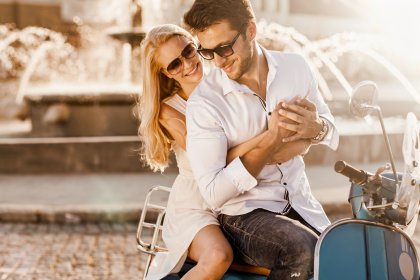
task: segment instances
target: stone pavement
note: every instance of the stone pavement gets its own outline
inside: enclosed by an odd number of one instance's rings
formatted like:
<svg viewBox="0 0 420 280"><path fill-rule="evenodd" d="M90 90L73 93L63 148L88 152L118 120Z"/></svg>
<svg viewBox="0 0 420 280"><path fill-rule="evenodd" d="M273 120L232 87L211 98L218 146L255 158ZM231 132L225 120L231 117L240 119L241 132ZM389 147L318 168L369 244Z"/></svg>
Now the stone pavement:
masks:
<svg viewBox="0 0 420 280"><path fill-rule="evenodd" d="M139 254L136 250L136 244L135 237L136 225L131 223L115 224L101 223L89 224L21 223L1 223L0 228L0 280L7 280L90 280L122 280L141 279L146 258L145 254Z"/></svg>

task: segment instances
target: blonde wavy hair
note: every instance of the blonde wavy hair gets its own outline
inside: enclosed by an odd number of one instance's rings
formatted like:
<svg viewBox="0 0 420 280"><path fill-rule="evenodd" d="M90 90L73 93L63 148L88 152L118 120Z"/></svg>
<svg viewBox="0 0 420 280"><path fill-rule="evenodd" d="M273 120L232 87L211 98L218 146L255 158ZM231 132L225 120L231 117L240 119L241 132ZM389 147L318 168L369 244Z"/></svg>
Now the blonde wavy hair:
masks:
<svg viewBox="0 0 420 280"><path fill-rule="evenodd" d="M150 30L141 44L141 72L143 85L138 104L138 108L140 123L138 133L142 141L140 152L141 159L154 171L159 171L163 172L168 165L171 146L170 140L159 122L159 116L162 101L175 93L180 87L179 83L172 79L167 77L161 70L161 66L157 61L157 49L175 36L182 36L193 41L192 35L182 28L176 25L170 24L165 24L155 27Z"/></svg>

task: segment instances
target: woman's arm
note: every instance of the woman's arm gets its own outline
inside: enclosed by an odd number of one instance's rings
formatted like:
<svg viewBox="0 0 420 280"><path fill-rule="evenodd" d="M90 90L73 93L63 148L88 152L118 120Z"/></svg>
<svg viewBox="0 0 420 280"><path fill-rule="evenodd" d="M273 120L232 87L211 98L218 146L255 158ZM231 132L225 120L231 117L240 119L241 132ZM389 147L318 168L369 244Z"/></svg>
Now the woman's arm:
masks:
<svg viewBox="0 0 420 280"><path fill-rule="evenodd" d="M306 152L310 145L310 142L303 140L301 141L296 141L282 144L278 148L274 150L269 160L268 164L272 164L276 163L285 162L289 160L295 156ZM234 147L229 150L227 156L227 163L229 163L237 157L242 156L248 152L254 149L258 144L265 137L269 137L268 130L254 137L249 140ZM277 112L270 115L269 123L269 127L276 127L280 121L289 122L295 122L278 115L277 111L284 106L284 102L280 102L276 107L273 112ZM295 132L284 129L283 130L279 137L288 137L295 133Z"/></svg>
<svg viewBox="0 0 420 280"><path fill-rule="evenodd" d="M185 115L181 113L172 107L164 103L161 106L160 116L159 117L159 121L169 135L167 135L185 150L186 148L186 133Z"/></svg>
<svg viewBox="0 0 420 280"><path fill-rule="evenodd" d="M287 161L298 155L302 155L307 153L309 148L311 144L310 140L303 139L287 143L279 148L272 156L269 161L268 164L282 163ZM263 137L265 137L267 132L263 132L255 137L230 149L229 150L227 156L227 164L229 163L237 157L243 155L247 152L251 150L260 142Z"/></svg>
<svg viewBox="0 0 420 280"><path fill-rule="evenodd" d="M282 163L287 161L298 155L303 155L307 153L311 145L311 141L306 139L302 139L286 143L285 145L281 147L274 153L273 154L268 164L273 164Z"/></svg>
<svg viewBox="0 0 420 280"><path fill-rule="evenodd" d="M159 122L165 129L173 140L185 150L186 148L186 134L187 134L185 122L185 115L170 106L166 104L162 104ZM271 164L285 162L297 155L306 153L310 145L310 141L304 140L300 140L288 143L287 143L278 149L272 156L269 162ZM265 137L267 137L268 132L266 131L228 150L226 162L228 164L237 157L243 156L246 153L256 147L259 142Z"/></svg>
<svg viewBox="0 0 420 280"><path fill-rule="evenodd" d="M172 139L185 150L186 148L186 133L185 116L177 110L166 104L162 104L159 121L169 135L168 136ZM228 164L237 157L243 155L254 148L266 135L268 131L266 131L249 140L236 146L228 150L226 162Z"/></svg>
<svg viewBox="0 0 420 280"><path fill-rule="evenodd" d="M239 157L243 155L257 146L258 143L266 136L267 132L267 131L264 132L254 137L247 141L237 145L229 149L227 155L226 164L228 164L232 161L237 157L239 156Z"/></svg>

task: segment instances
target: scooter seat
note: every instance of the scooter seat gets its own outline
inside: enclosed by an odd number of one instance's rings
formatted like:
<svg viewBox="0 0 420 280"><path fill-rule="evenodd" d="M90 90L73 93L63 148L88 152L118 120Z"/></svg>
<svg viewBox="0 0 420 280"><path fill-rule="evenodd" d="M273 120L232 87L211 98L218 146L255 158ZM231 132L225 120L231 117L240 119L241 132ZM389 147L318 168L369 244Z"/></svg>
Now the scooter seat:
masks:
<svg viewBox="0 0 420 280"><path fill-rule="evenodd" d="M233 262L231 265L229 270L241 272L244 272L259 275L267 276L270 274L270 270L264 267L254 266L241 262Z"/></svg>

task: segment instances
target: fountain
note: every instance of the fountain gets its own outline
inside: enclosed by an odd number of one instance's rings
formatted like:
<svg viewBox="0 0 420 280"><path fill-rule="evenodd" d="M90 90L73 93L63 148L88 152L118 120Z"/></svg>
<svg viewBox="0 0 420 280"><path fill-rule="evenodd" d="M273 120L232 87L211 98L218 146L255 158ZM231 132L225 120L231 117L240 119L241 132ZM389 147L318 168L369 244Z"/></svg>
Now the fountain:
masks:
<svg viewBox="0 0 420 280"><path fill-rule="evenodd" d="M132 75L139 66L131 62L137 58L132 56L131 48L127 51L127 43L120 43L111 32L112 28L128 26L130 22L125 10L118 15L115 8L130 3L126 1L72 1L62 1L62 18L76 27L76 45L70 45L62 34L42 28L34 27L19 30L11 26L0 26L0 79L5 82L0 84L0 123L9 133L5 133L3 128L0 137L0 151L1 156L0 172L12 173L19 172L35 173L44 172L138 171L142 169L136 151L139 146L137 133L138 122L134 114L134 107L140 88L139 78ZM18 115L13 111L6 115L1 114L12 105L19 108L27 108L19 116L24 122L14 121L9 125L11 118ZM20 129L7 129L13 126Z"/></svg>
<svg viewBox="0 0 420 280"><path fill-rule="evenodd" d="M404 126L405 114L410 111L420 115L420 94L398 68L376 50L378 45L381 45L376 38L349 33L336 34L328 38L314 41L310 41L302 34L291 28L284 27L278 24L261 21L258 25L259 32L258 37L259 42L267 48L276 50L301 53L310 64L319 83L319 89L336 119L336 124L341 136L338 152L333 152L322 146L315 146L305 158L305 163L328 163L340 158L345 158L351 162L368 162L386 160L383 156L384 146L381 139L381 132L374 128L379 126L377 120L371 119L367 123L351 119L347 107L349 96L352 90L352 85L362 80L372 79L384 86L379 88L379 103L384 110L385 120L387 127L390 132L391 144L399 159L403 158L400 150ZM378 78L388 80L394 79L400 86L391 85L379 82ZM364 56L359 61L354 58Z"/></svg>
<svg viewBox="0 0 420 280"><path fill-rule="evenodd" d="M335 153L322 146L314 146L305 158L305 162L328 163L342 157L351 162L368 162L386 160L383 156L384 145L381 139L381 131L374 128L379 126L376 119L370 119L369 123L352 120L348 111L348 102L352 89L352 85L362 80L383 76L387 79L393 79L400 84L400 88L387 86L380 88L379 102L387 117L385 121L390 132L391 143L397 154L398 160L403 158L400 150L404 126L405 114L410 111L420 114L420 94L399 69L375 49L378 44L373 38L349 33L336 34L326 39L311 41L292 28L287 28L275 23L269 23L262 21L257 24L259 29L258 40L265 48L299 53L303 55L311 65L319 84L320 91L336 119L336 124L341 136L339 149ZM364 60L359 64L354 59L354 55L367 57L370 61ZM346 68L340 63L340 58L344 58ZM349 65L356 69L349 69Z"/></svg>
<svg viewBox="0 0 420 280"><path fill-rule="evenodd" d="M262 21L258 23L259 35L258 41L267 48L283 51L288 51L301 53L311 65L319 82L320 91L326 101L331 101L339 99L343 97L347 100L350 96L352 89L349 79L351 79L356 82L362 79L366 79L373 74L365 71L361 76L359 71L364 69L358 69L351 74L345 67L339 70L338 62L339 58L349 54L362 54L377 63L379 67L374 68L379 72L382 70L388 71L391 76L399 82L408 94L408 102L418 104L420 103L420 94L398 68L378 52L370 41L372 38L360 36L353 33L348 33L336 34L328 38L316 41L311 41L302 34L291 28L287 28L275 23L269 23ZM344 97L336 93L333 95L328 84L334 84L333 78L345 92ZM350 77L346 78L345 71L346 73ZM367 64L365 60L365 64L359 68L361 68ZM347 66L350 61L346 61ZM324 70L323 74L320 70Z"/></svg>
<svg viewBox="0 0 420 280"><path fill-rule="evenodd" d="M22 108L19 117L29 119L30 124L18 134L0 135L0 153L5 154L10 163L4 164L0 172L13 172L25 170L29 172L62 172L75 171L82 172L99 170L104 171L142 171L136 152L138 145L137 130L138 124L133 112L135 101L140 89L140 82L138 73L139 43L144 37L146 30L155 23L163 20L150 10L162 8L159 1L146 0L104 1L65 0L62 6L63 19L73 22L79 37L77 46L69 45L62 34L36 27L18 30L10 26L0 26L0 50L7 50L0 53L0 102L13 96L13 102ZM402 85L401 93L405 87L407 94L400 103L405 106L395 106L397 100L392 97L393 93L380 89L385 115L394 116L410 110L419 113L420 95L401 72L377 50L375 40L352 34L337 34L325 39L311 41L296 30L273 23L258 22L258 41L267 48L300 53L307 58L319 82L320 91L336 116L339 129L346 136L341 139L341 149L337 155L322 147L314 147L306 158L306 163L327 163L343 153L354 157L353 161L382 160L381 147L368 151L355 151L369 147L368 143L376 141L377 135L369 125L356 131L369 131L370 137L361 137L353 134L354 126L361 126L347 118L347 100L353 84L363 79L372 79L372 72L382 75L386 72ZM391 143L400 146L400 119L393 117L385 121L393 123ZM357 64L362 53L371 60L368 64ZM118 16L112 14L118 5L123 12ZM45 156L40 146L52 148ZM40 158L47 158L51 163L39 164ZM92 14L93 9L104 11ZM39 153L34 153L33 149L39 149Z"/></svg>
<svg viewBox="0 0 420 280"><path fill-rule="evenodd" d="M138 45L144 36L144 32L115 32L115 26L121 30L127 23L118 24L126 10L118 13L124 3L119 1L71 1L62 2L62 16L64 21L72 21L76 28L79 35L79 46L76 48L65 42L65 37L56 32L34 27L21 30L14 30L3 42L3 48L13 51L18 50L16 57L28 57L27 61L19 67L13 58L2 64L10 66L11 70L20 69L19 73L14 76L20 79L15 97L17 105L27 105L29 109L28 116L32 124L31 136L44 137L64 136L66 137L75 136L136 135L137 123L131 110L139 90L139 79L137 74L138 62L133 66L133 61L138 61L138 57L132 56L133 44ZM54 72L57 65L65 69L59 73ZM35 37L31 45L26 42L30 36ZM90 11L97 10L103 11L92 15ZM118 41L112 38L124 39L122 43ZM39 71L47 66L49 71ZM66 50L65 54L60 55L62 49ZM135 19L137 14L133 14L131 18ZM74 65L69 65L71 61Z"/></svg>

